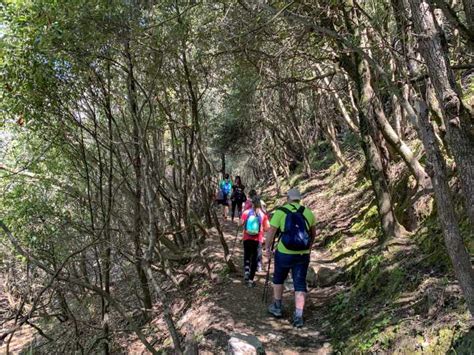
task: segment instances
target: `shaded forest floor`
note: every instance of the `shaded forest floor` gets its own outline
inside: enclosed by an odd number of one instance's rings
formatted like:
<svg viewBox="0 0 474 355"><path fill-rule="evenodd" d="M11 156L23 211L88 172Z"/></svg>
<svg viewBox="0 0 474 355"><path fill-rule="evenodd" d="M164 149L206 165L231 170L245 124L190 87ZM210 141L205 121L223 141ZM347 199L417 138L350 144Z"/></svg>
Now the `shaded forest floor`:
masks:
<svg viewBox="0 0 474 355"><path fill-rule="evenodd" d="M322 354L340 351L344 353L364 352L443 353L456 349L457 353L470 353L473 348L473 332L469 330L468 316L459 288L447 266L437 223L429 216L423 216L423 220L408 238L387 241L382 245L375 207L368 184L359 167L345 172L333 166L314 175L310 180L295 175L289 184L299 186L304 195L304 204L314 210L317 220L318 242L312 253L311 267L316 270L321 266L336 267L343 271L342 277L328 287L310 287L305 312L305 326L301 330L292 328L290 320L294 308L291 287L286 287L284 298L286 313L282 319L275 319L268 315L262 297L265 279L265 272L257 274L257 288L247 289L242 283L242 246L237 242L233 258L240 272L229 275L221 265L214 264L213 268L220 274L218 286L212 283L207 288L200 290L200 296L180 321L181 326L192 324L201 351L212 353L224 352L232 332L255 335L262 342L267 353L284 354L308 353ZM284 203L284 197L278 197L275 186L269 186L262 194L271 207ZM235 242L236 223L228 220L223 222L226 239L231 250ZM209 260L223 260L219 244L211 240L209 246ZM428 208L429 200L428 196L420 196L415 203L421 211ZM437 242L426 243L426 237Z"/></svg>
<svg viewBox="0 0 474 355"><path fill-rule="evenodd" d="M308 179L295 175L288 184L298 186L303 193L305 205L313 210L317 219L318 241L312 253L311 268L316 270L321 266L336 267L343 272L337 281L325 287L310 287L305 312L305 325L301 330L292 328L290 320L294 308L291 287L285 287L284 300L287 309L282 319L275 319L268 315L262 297L265 279L265 271L256 275L257 287L249 290L243 283L242 260L242 244L236 243L233 259L239 269L237 274L228 273L223 261L223 254L216 234L206 242L206 255L217 281L211 282L197 276L189 281L191 298L175 309L179 319L178 325L183 333L191 334L202 353L224 353L232 333L255 335L263 344L267 353L280 354L309 353L313 354L382 352L421 353L444 353L456 349L458 354L471 353L474 344L467 313L460 290L448 266L440 232L433 214L417 216L421 221L409 237L399 240L389 240L382 244L375 207L368 181L363 177L361 165L344 172L334 165ZM277 194L276 188L273 184L262 191L262 195L271 208L284 202L285 198ZM236 222L222 221L226 241L232 251L235 242ZM419 196L414 203L421 212L430 208L429 196ZM400 219L411 219L400 212ZM420 213L416 209L407 213ZM162 345L170 345L168 339Z"/></svg>
<svg viewBox="0 0 474 355"><path fill-rule="evenodd" d="M340 278L326 287L310 287L305 314L305 327L295 330L290 323L293 306L291 286L284 293L286 312L282 319L274 319L268 315L262 297L265 279L265 271L256 275L257 287L249 290L243 283L242 260L242 244L235 241L237 222L221 220L226 240L231 250L236 246L232 256L239 273L228 273L221 248L216 231L212 230L204 245L203 253L213 276L212 281L202 262L194 261L177 271L178 285L162 280L169 295L171 311L181 334L189 341L197 342L200 353L224 353L231 333L243 333L256 336L269 354L293 354L300 353L323 354L336 352L349 353L379 352L386 353L445 353L456 350L456 354L469 354L474 347L473 334L459 288L446 261L439 228L431 213L420 218L421 222L408 238L381 242L376 212L368 182L362 175L360 166L345 172L332 165L308 180L296 175L288 184L299 187L304 197L304 204L313 210L317 219L318 241L312 253L311 267L317 269L321 266L337 267L341 272ZM170 349L171 345L163 319L159 315L162 307L157 304L153 321L142 329L157 349ZM144 347L133 334L117 327L114 347L116 352L143 353ZM270 208L284 202L284 197L278 196L275 186L269 186L261 193ZM24 334L17 332L10 345L11 349L26 349ZM421 196L418 203L420 210L427 209L429 198Z"/></svg>

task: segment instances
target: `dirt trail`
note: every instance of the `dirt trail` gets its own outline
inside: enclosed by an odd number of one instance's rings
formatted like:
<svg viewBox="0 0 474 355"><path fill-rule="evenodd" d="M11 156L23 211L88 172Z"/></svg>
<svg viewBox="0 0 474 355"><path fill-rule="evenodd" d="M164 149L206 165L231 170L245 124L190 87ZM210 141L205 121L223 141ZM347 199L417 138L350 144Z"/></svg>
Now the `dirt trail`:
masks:
<svg viewBox="0 0 474 355"><path fill-rule="evenodd" d="M325 333L322 319L329 300L343 289L342 285L323 288L309 288L305 313L305 326L301 329L292 328L291 322L292 314L294 309L293 292L285 286L284 299L284 317L280 319L273 318L267 312L267 306L272 297L271 282L267 304L262 302L262 297L265 280L265 272L257 273L256 277L257 287L250 289L243 284L243 248L241 243L237 242L233 257L239 271L237 274L231 274L225 282L214 289L211 296L215 302L215 316L220 317L220 324L216 323L205 334L206 339L215 339L207 348L211 352L217 349L224 351L228 337L231 332L243 333L255 335L263 344L267 353L284 354L304 353L319 354L331 354L330 340ZM308 194L303 203L314 211L319 227L332 224L334 210L330 211L331 203L325 190L326 182L317 178L312 180L312 185L306 187ZM329 252L316 247L312 252L311 265L325 264L331 260L331 256ZM237 223L227 220L222 222L227 242L230 248L234 245ZM335 219L335 228L340 227L341 222Z"/></svg>
<svg viewBox="0 0 474 355"><path fill-rule="evenodd" d="M291 324L291 317L294 307L293 292L285 289L284 298L284 317L280 319L272 318L267 312L267 304L262 301L265 278L265 272L257 273L256 277L257 287L250 289L243 284L242 261L243 257L241 243L237 244L234 259L238 265L240 273L230 275L230 281L221 286L217 289L215 301L219 307L228 311L231 318L226 326L234 332L252 334L258 337L264 345L267 352L284 353L299 353L306 352L316 354L323 354L330 353L328 339L319 329L317 320L319 312L327 300L335 292L334 288L310 290L305 315L305 327L301 329L294 329ZM234 237L231 233L234 226L228 222L224 226L229 244L233 242ZM270 283L268 302L270 302L272 292Z"/></svg>
<svg viewBox="0 0 474 355"><path fill-rule="evenodd" d="M17 326L12 318L13 315L10 311L9 303L6 295L4 291L4 286L5 282L3 277L0 273L0 354L7 354L7 345L9 349L8 353L17 354L26 349L33 340L36 332L30 327L26 325L17 330L14 334L10 341L10 335L4 338L3 336L7 330L13 329Z"/></svg>

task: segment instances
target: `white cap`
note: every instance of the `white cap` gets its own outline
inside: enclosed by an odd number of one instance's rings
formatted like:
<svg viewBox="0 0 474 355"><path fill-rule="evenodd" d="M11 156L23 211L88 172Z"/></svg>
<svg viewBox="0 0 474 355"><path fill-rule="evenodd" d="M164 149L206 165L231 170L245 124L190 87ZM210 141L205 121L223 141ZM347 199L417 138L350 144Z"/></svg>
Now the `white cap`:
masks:
<svg viewBox="0 0 474 355"><path fill-rule="evenodd" d="M287 195L289 201L293 201L297 200L297 201L301 200L301 195L300 191L296 188L291 188L293 189L288 190Z"/></svg>

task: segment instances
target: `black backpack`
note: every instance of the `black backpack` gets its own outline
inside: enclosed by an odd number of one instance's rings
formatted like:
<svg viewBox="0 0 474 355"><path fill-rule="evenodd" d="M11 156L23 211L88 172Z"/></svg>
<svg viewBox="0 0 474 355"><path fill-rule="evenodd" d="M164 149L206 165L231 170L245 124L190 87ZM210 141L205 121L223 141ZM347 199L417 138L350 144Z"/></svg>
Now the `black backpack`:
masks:
<svg viewBox="0 0 474 355"><path fill-rule="evenodd" d="M245 194L243 188L239 187L234 185L234 192L233 196L234 200L242 202L245 202L247 199Z"/></svg>

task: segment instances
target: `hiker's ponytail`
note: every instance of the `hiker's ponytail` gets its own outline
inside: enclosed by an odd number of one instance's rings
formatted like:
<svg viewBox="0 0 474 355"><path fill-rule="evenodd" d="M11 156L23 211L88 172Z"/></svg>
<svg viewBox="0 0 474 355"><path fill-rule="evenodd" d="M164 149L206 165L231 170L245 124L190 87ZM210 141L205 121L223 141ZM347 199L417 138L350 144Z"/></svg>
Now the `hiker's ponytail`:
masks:
<svg viewBox="0 0 474 355"><path fill-rule="evenodd" d="M254 210L257 215L261 210L261 201L259 197L258 196L254 196L252 199L252 207Z"/></svg>

